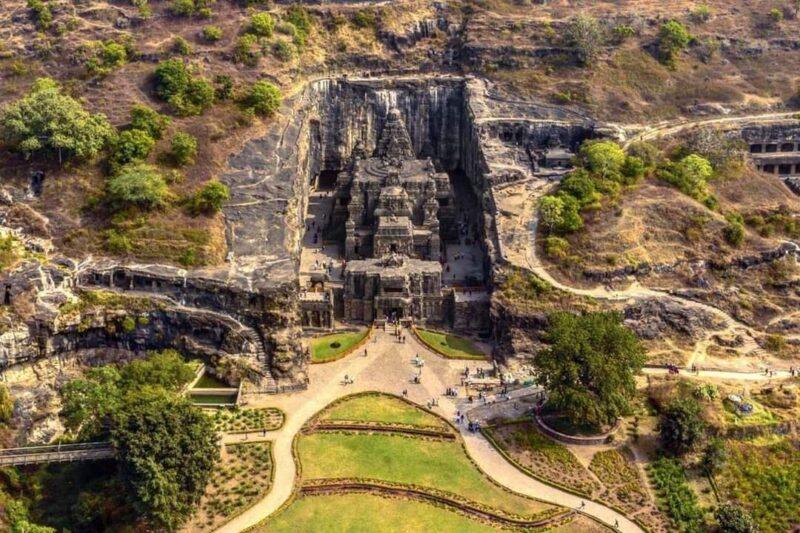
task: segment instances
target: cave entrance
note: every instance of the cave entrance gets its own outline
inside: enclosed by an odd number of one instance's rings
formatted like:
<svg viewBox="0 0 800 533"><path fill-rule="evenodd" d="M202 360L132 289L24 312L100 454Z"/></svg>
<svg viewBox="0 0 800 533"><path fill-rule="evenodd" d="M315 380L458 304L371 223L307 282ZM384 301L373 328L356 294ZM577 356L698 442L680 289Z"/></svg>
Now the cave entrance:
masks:
<svg viewBox="0 0 800 533"><path fill-rule="evenodd" d="M337 178L339 171L337 170L322 170L319 174L317 180L317 190L332 190L336 183Z"/></svg>

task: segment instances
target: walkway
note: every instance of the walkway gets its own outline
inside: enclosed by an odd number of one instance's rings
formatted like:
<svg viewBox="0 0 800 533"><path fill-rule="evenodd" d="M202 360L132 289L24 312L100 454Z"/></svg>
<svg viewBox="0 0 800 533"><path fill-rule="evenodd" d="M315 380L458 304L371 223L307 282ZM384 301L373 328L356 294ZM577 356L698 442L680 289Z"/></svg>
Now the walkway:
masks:
<svg viewBox="0 0 800 533"><path fill-rule="evenodd" d="M465 411L470 407L460 386L462 372L467 365L472 373L479 368L491 369L490 363L484 362L447 360L430 352L416 341L409 332L406 344L398 344L389 332L376 331L366 346L367 356L360 350L339 361L320 365L311 365L309 370L310 384L306 391L276 397L258 398L252 405L279 407L287 413L286 423L280 430L267 433L267 438L272 439L275 468L272 490L259 502L220 528L220 532L238 532L253 526L277 510L291 497L295 483L296 470L292 449L292 441L307 420L337 398L363 391L380 391L399 395L407 389L409 399L422 406L434 397L439 401L439 407L433 408L447 419L453 420L457 410ZM515 491L553 504L575 508L581 504L581 498L552 487L523 474L503 458L482 435L470 433L463 425L458 428L464 439L468 453L479 467L491 478ZM619 513L607 507L587 501L584 513L611 526L618 520L622 531L642 531L637 525ZM421 384L413 384L411 380L416 371L411 361L417 353L425 360ZM442 395L447 387L459 387L461 396L455 399ZM345 374L355 381L350 385L343 385ZM262 439L261 433L248 435L248 439Z"/></svg>
<svg viewBox="0 0 800 533"><path fill-rule="evenodd" d="M107 459L115 457L115 452L110 443L106 442L83 443L56 445L33 446L0 450L0 466L18 466L30 464L35 464Z"/></svg>

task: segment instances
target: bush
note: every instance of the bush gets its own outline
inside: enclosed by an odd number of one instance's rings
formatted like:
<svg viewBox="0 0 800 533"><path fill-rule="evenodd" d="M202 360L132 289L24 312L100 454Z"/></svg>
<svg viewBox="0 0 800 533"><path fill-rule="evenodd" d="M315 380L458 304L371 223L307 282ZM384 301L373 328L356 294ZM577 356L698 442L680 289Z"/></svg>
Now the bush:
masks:
<svg viewBox="0 0 800 533"><path fill-rule="evenodd" d="M728 502L723 504L716 510L715 515L720 531L724 533L757 533L759 530L755 524L750 514L742 507L733 503Z"/></svg>
<svg viewBox="0 0 800 533"><path fill-rule="evenodd" d="M657 48L659 61L671 68L675 67L677 55L687 47L691 39L689 32L681 23L674 20L670 20L661 27L658 34Z"/></svg>
<svg viewBox="0 0 800 533"><path fill-rule="evenodd" d="M269 13L256 13L251 16L247 30L248 33L262 37L268 37L272 36L273 30L275 25L275 21Z"/></svg>
<svg viewBox="0 0 800 533"><path fill-rule="evenodd" d="M699 201L703 201L708 197L707 182L713 177L713 170L712 166L708 160L696 154L692 154L683 158L676 164L667 165L661 169L658 175L662 180L666 181L676 187L684 193Z"/></svg>
<svg viewBox="0 0 800 533"><path fill-rule="evenodd" d="M284 15L284 20L294 26L296 30L296 34L294 40L295 44L300 47L304 46L311 31L312 25L312 21L307 9L298 3L294 3L289 8Z"/></svg>
<svg viewBox="0 0 800 533"><path fill-rule="evenodd" d="M660 502L666 509L667 514L676 522L679 531L693 532L703 530L701 526L703 514L698 505L697 498L687 482L685 470L680 461L674 459L662 458L653 462L650 466L650 471L653 483L660 496Z"/></svg>
<svg viewBox="0 0 800 533"><path fill-rule="evenodd" d="M123 45L112 40L108 40L99 44L95 57L88 59L86 65L89 74L101 76L107 75L113 69L123 66L128 61L128 49Z"/></svg>
<svg viewBox="0 0 800 533"><path fill-rule="evenodd" d="M745 231L742 218L739 214L730 214L726 216L728 224L724 231L724 237L729 244L735 247L739 247L743 243L745 235Z"/></svg>
<svg viewBox="0 0 800 533"><path fill-rule="evenodd" d="M712 12L709 6L705 4L701 4L696 8L692 11L690 16L693 21L697 23L704 23L708 22L711 18Z"/></svg>
<svg viewBox="0 0 800 533"><path fill-rule="evenodd" d="M661 414L658 427L660 440L663 448L668 452L677 455L687 452L703 437L706 425L701 416L701 409L699 403L693 398L678 398L668 404Z"/></svg>
<svg viewBox="0 0 800 533"><path fill-rule="evenodd" d="M786 349L787 343L785 337L779 334L771 334L767 336L766 341L765 348L771 353L776 354L780 354Z"/></svg>
<svg viewBox="0 0 800 533"><path fill-rule="evenodd" d="M605 43L605 36L602 28L596 19L592 16L580 14L571 18L566 24L564 38L566 45L571 47L576 51L578 60L584 66L592 64L599 54L601 49Z"/></svg>
<svg viewBox="0 0 800 533"><path fill-rule="evenodd" d="M192 135L182 132L177 132L173 137L171 144L170 156L174 163L181 166L194 163L197 153L197 139Z"/></svg>
<svg viewBox="0 0 800 533"><path fill-rule="evenodd" d="M146 105L136 104L131 108L130 115L131 116L130 127L132 129L140 130L145 132L154 139L161 139L164 131L172 121L169 117L160 114L156 111Z"/></svg>
<svg viewBox="0 0 800 533"><path fill-rule="evenodd" d="M195 13L196 7L194 0L172 0L169 10L170 8L171 13L177 16L190 16Z"/></svg>
<svg viewBox="0 0 800 533"><path fill-rule="evenodd" d="M630 26L625 24L621 24L612 29L612 36L613 40L616 44L620 44L632 37L636 35L636 30Z"/></svg>
<svg viewBox="0 0 800 533"><path fill-rule="evenodd" d="M554 236L550 236L545 239L544 249L547 256L552 258L561 259L565 259L568 255L570 247L569 242L562 238Z"/></svg>
<svg viewBox="0 0 800 533"><path fill-rule="evenodd" d="M36 81L28 94L5 108L0 116L0 134L7 145L26 156L58 154L59 163L68 157L89 158L98 154L112 137L114 131L104 114L88 114L77 100L64 94L56 82L48 78L41 78Z"/></svg>
<svg viewBox="0 0 800 533"><path fill-rule="evenodd" d="M222 29L216 26L212 25L208 25L203 27L202 32L203 37L206 41L210 42L214 42L218 41L222 38L223 34Z"/></svg>
<svg viewBox="0 0 800 533"><path fill-rule="evenodd" d="M52 26L53 17L49 2L48 4L41 0L28 0L27 6L31 11L32 17L38 29L43 31L48 29Z"/></svg>
<svg viewBox="0 0 800 533"><path fill-rule="evenodd" d="M773 8L768 12L768 17L769 21L772 26L777 27L784 19L784 15L782 10L778 8Z"/></svg>
<svg viewBox="0 0 800 533"><path fill-rule="evenodd" d="M365 28L376 28L376 19L375 15L373 11L368 9L360 9L353 15L352 22L355 27L364 29Z"/></svg>
<svg viewBox="0 0 800 533"><path fill-rule="evenodd" d="M210 83L204 79L193 77L188 71L182 61L175 59L162 61L155 70L155 90L158 97L166 101L182 116L199 115L214 103L214 90Z"/></svg>
<svg viewBox="0 0 800 533"><path fill-rule="evenodd" d="M294 54L294 51L291 44L285 41L277 41L273 46L273 53L275 57L284 62L288 61L292 59Z"/></svg>
<svg viewBox="0 0 800 533"><path fill-rule="evenodd" d="M256 66L259 57L258 40L255 35L249 34L245 34L238 38L234 46L233 53L233 57L235 61L243 63L249 66Z"/></svg>
<svg viewBox="0 0 800 533"><path fill-rule="evenodd" d="M109 179L107 186L107 196L111 204L119 208L134 206L145 209L151 209L165 205L170 196L169 190L165 180L155 167L143 164L134 164L123 168L118 174Z"/></svg>
<svg viewBox="0 0 800 533"><path fill-rule="evenodd" d="M215 97L219 100L225 100L230 99L233 95L233 79L228 75L218 75L214 77L215 89Z"/></svg>
<svg viewBox="0 0 800 533"><path fill-rule="evenodd" d="M0 423L5 424L9 423L11 420L13 412L13 402L8 388L5 383L0 383Z"/></svg>
<svg viewBox="0 0 800 533"><path fill-rule="evenodd" d="M597 191L595 183L588 172L583 169L577 169L569 174L561 183L560 191L576 198L582 207L595 203L599 200L600 195Z"/></svg>
<svg viewBox="0 0 800 533"><path fill-rule="evenodd" d="M180 55L188 55L192 52L192 48L188 41L184 37L179 36L174 39L172 48L174 52Z"/></svg>
<svg viewBox="0 0 800 533"><path fill-rule="evenodd" d="M225 202L229 199L230 195L228 187L216 180L212 180L203 186L203 188L196 193L192 201L192 210L196 213L214 214L220 210Z"/></svg>
<svg viewBox="0 0 800 533"><path fill-rule="evenodd" d="M145 131L137 129L130 129L120 133L112 143L112 150L110 161L112 169L116 169L129 163L146 159L152 150L155 144L155 140Z"/></svg>
<svg viewBox="0 0 800 533"><path fill-rule="evenodd" d="M131 252L133 248L129 238L123 234L118 232L117 230L112 229L105 232L105 249L110 252L116 254L126 254Z"/></svg>
<svg viewBox="0 0 800 533"><path fill-rule="evenodd" d="M620 181L620 174L626 159L625 151L616 142L607 140L603 141L587 141L582 144L579 153L580 158L591 172L603 178Z"/></svg>
<svg viewBox="0 0 800 533"><path fill-rule="evenodd" d="M540 221L548 233L556 232L561 234L573 232L579 230L583 225L583 221L579 213L580 204L577 199L567 194L561 194L556 196L550 195L544 196L540 201L539 207L540 211Z"/></svg>
<svg viewBox="0 0 800 533"><path fill-rule="evenodd" d="M262 80L254 83L245 97L243 102L246 107L254 109L255 113L264 116L272 116L278 109L282 100L281 92L274 84Z"/></svg>

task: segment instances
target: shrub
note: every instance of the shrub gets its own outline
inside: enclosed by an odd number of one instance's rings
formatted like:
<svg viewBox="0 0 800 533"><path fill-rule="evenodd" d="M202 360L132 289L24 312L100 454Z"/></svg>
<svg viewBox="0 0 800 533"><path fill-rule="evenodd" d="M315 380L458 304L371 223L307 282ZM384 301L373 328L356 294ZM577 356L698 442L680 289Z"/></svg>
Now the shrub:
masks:
<svg viewBox="0 0 800 533"><path fill-rule="evenodd" d="M562 238L554 236L550 236L545 239L544 247L545 253L548 257L559 259L567 258L570 247L569 242Z"/></svg>
<svg viewBox="0 0 800 533"><path fill-rule="evenodd" d="M245 34L238 38L234 46L233 53L233 57L235 61L243 63L249 66L256 66L259 57L258 40L255 35L249 34Z"/></svg>
<svg viewBox="0 0 800 533"><path fill-rule="evenodd" d="M32 17L38 29L43 31L48 29L52 26L53 16L49 2L45 2L42 0L28 0L27 6L31 11Z"/></svg>
<svg viewBox="0 0 800 533"><path fill-rule="evenodd" d="M786 338L779 334L771 334L767 336L766 341L765 348L770 352L774 354L781 354L786 348L787 343Z"/></svg>
<svg viewBox="0 0 800 533"><path fill-rule="evenodd" d="M752 516L741 506L728 502L721 505L716 511L714 515L719 527L719 531L726 533L758 533L759 529L754 522Z"/></svg>
<svg viewBox="0 0 800 533"><path fill-rule="evenodd" d="M579 209L580 205L577 199L567 194L557 195L547 195L542 198L539 205L540 215L540 221L548 233L567 233L576 231L582 227L583 223L579 213Z"/></svg>
<svg viewBox="0 0 800 533"><path fill-rule="evenodd" d="M768 14L768 18L771 25L777 27L784 19L784 15L782 10L778 8L772 8Z"/></svg>
<svg viewBox="0 0 800 533"><path fill-rule="evenodd" d="M45 155L56 153L61 163L67 157L89 158L95 156L113 135L113 129L104 114L91 114L84 110L80 103L71 97L64 94L56 82L48 78L42 78L36 81L27 95L6 107L0 116L0 134L9 147L29 157L33 155Z"/></svg>
<svg viewBox="0 0 800 533"><path fill-rule="evenodd" d="M174 163L180 166L194 163L197 153L197 139L193 136L187 133L182 132L178 132L172 137L171 145L170 156Z"/></svg>
<svg viewBox="0 0 800 533"><path fill-rule="evenodd" d="M174 39L172 48L174 52L180 55L188 55L192 52L192 48L188 41L184 37L179 36Z"/></svg>
<svg viewBox="0 0 800 533"><path fill-rule="evenodd" d="M604 178L616 181L620 181L620 172L625 162L626 156L624 151L616 142L607 140L603 141L590 141L582 143L579 153L581 159L591 172Z"/></svg>
<svg viewBox="0 0 800 533"><path fill-rule="evenodd" d="M595 203L601 197L597 191L595 183L588 172L583 169L577 169L569 174L561 183L560 191L568 194L578 200L582 207Z"/></svg>
<svg viewBox="0 0 800 533"><path fill-rule="evenodd" d="M602 47L605 43L605 36L602 28L596 19L592 16L580 14L571 18L566 24L564 37L565 43L576 51L578 60L583 65L589 65L593 63L599 54Z"/></svg>
<svg viewBox="0 0 800 533"><path fill-rule="evenodd" d="M168 187L163 177L154 166L142 164L134 164L123 168L118 174L110 178L107 185L107 195L110 202L115 206L119 208L134 206L145 209L157 208L165 205L170 195Z"/></svg>
<svg viewBox="0 0 800 533"><path fill-rule="evenodd" d="M646 168L653 168L658 164L661 159L661 153L659 149L652 144L645 141L639 141L641 142L632 143L628 148L627 152L629 156L641 159Z"/></svg>
<svg viewBox="0 0 800 533"><path fill-rule="evenodd" d="M620 24L612 30L612 36L613 40L616 44L620 44L632 37L636 35L636 30L632 27L628 25L624 24Z"/></svg>
<svg viewBox="0 0 800 533"><path fill-rule="evenodd" d="M699 201L703 201L707 199L708 195L707 188L707 182L713 175L713 170L712 166L708 160L696 154L692 154L683 158L676 164L666 165L659 173L660 178L676 187L684 193Z"/></svg>
<svg viewBox="0 0 800 533"><path fill-rule="evenodd" d="M352 22L355 27L360 28L376 28L376 19L375 15L373 11L368 9L360 9L353 15Z"/></svg>
<svg viewBox="0 0 800 533"><path fill-rule="evenodd" d="M275 24L274 20L270 14L261 12L254 14L251 16L247 30L247 32L261 37L269 37L272 35Z"/></svg>
<svg viewBox="0 0 800 533"><path fill-rule="evenodd" d="M285 41L277 41L273 46L272 50L275 57L284 62L291 60L294 54L294 51L291 44Z"/></svg>
<svg viewBox="0 0 800 533"><path fill-rule="evenodd" d="M627 156L621 169L621 173L627 183L631 183L635 182L644 175L646 171L646 167L644 162L641 158L633 156Z"/></svg>
<svg viewBox="0 0 800 533"><path fill-rule="evenodd" d="M229 199L230 195L228 187L224 184L216 180L212 180L203 186L195 195L192 201L192 211L196 213L214 214L220 210L225 202Z"/></svg>
<svg viewBox="0 0 800 533"><path fill-rule="evenodd" d="M112 151L110 161L113 170L129 163L145 159L150 153L155 145L155 141L146 131L137 129L130 129L120 133L112 143Z"/></svg>
<svg viewBox="0 0 800 533"><path fill-rule="evenodd" d="M689 451L704 435L706 425L701 416L701 409L699 404L693 397L675 399L668 404L661 414L658 428L661 445L667 452L678 455Z"/></svg>
<svg viewBox="0 0 800 533"><path fill-rule="evenodd" d="M279 33L289 36L293 38L298 34L297 28L290 22L285 21L281 21L276 25L275 30Z"/></svg>
<svg viewBox="0 0 800 533"><path fill-rule="evenodd" d="M243 101L246 107L254 109L255 113L264 116L272 116L278 109L282 100L281 92L274 84L262 80L254 83L245 97Z"/></svg>
<svg viewBox="0 0 800 533"><path fill-rule="evenodd" d="M172 0L169 8L172 13L177 16L190 16L195 13L196 7L194 0Z"/></svg>
<svg viewBox="0 0 800 533"><path fill-rule="evenodd" d="M706 475L712 476L721 470L727 460L727 452L724 440L720 438L714 438L709 442L704 450L701 464L702 468Z"/></svg>
<svg viewBox="0 0 800 533"><path fill-rule="evenodd" d="M233 79L228 75L218 75L214 77L215 89L215 95L218 100L227 100L233 96Z"/></svg>
<svg viewBox="0 0 800 533"><path fill-rule="evenodd" d="M145 132L154 139L161 139L164 131L169 125L171 121L169 117L160 114L148 106L140 104L136 104L131 109L130 113L131 119L130 124L130 128L140 130Z"/></svg>
<svg viewBox="0 0 800 533"><path fill-rule="evenodd" d="M5 424L11 421L13 410L13 402L8 388L5 383L0 383L0 423Z"/></svg>
<svg viewBox="0 0 800 533"><path fill-rule="evenodd" d="M650 466L650 471L653 483L660 496L660 500L671 518L677 523L679 531L702 531L701 524L703 514L698 505L697 498L687 482L685 470L679 460L674 459L662 458L653 462Z"/></svg>
<svg viewBox="0 0 800 533"><path fill-rule="evenodd" d="M727 242L732 246L739 247L743 243L745 235L745 231L741 215L730 213L726 217L728 224L724 231L724 235Z"/></svg>
<svg viewBox="0 0 800 533"><path fill-rule="evenodd" d="M283 17L285 21L292 24L296 29L296 33L294 41L297 46L304 46L311 31L312 25L312 21L307 9L298 3L293 3L286 12Z"/></svg>
<svg viewBox="0 0 800 533"><path fill-rule="evenodd" d="M108 40L99 44L95 56L86 61L86 65L88 72L93 75L103 76L108 74L111 70L122 66L127 62L128 56L128 49L124 45L112 40Z"/></svg>
<svg viewBox="0 0 800 533"><path fill-rule="evenodd" d="M691 39L689 32L680 22L674 20L670 20L661 27L658 34L657 48L659 61L668 66L674 68L677 56L681 52L687 47Z"/></svg>
<svg viewBox="0 0 800 533"><path fill-rule="evenodd" d="M134 318L130 316L126 316L122 321L121 325L123 332L128 333L133 332L136 328L136 322Z"/></svg>
<svg viewBox="0 0 800 533"><path fill-rule="evenodd" d="M210 42L214 42L218 41L222 38L223 34L222 29L217 26L212 25L208 25L203 27L202 32L203 37L206 41Z"/></svg>
<svg viewBox="0 0 800 533"><path fill-rule="evenodd" d="M110 229L105 234L105 249L111 253L120 254L126 254L132 252L132 245L128 237L114 229Z"/></svg>
<svg viewBox="0 0 800 533"><path fill-rule="evenodd" d="M155 70L156 83L155 87L156 95L170 104L178 114L185 116L198 115L214 103L214 90L210 83L204 79L193 77L188 71L182 61L175 59L162 61Z"/></svg>
<svg viewBox="0 0 800 533"><path fill-rule="evenodd" d="M709 6L705 4L701 4L696 8L692 11L690 16L693 21L697 23L703 23L708 22L711 18L712 12Z"/></svg>

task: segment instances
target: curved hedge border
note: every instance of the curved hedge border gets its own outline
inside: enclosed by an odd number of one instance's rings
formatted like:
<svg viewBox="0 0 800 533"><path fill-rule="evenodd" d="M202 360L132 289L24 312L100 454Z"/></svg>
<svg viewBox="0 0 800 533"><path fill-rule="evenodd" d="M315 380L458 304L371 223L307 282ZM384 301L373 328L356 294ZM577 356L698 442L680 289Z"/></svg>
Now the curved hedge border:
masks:
<svg viewBox="0 0 800 533"><path fill-rule="evenodd" d="M485 354L479 356L455 357L445 352L434 345L431 344L424 340L419 334L416 326L412 325L411 329L417 341L430 350L439 355L449 360L480 361L486 361L490 360L490 356ZM426 330L440 334L447 335L447 333L434 330Z"/></svg>
<svg viewBox="0 0 800 533"><path fill-rule="evenodd" d="M343 423L320 423L309 428L304 434L309 434L319 432L336 432L367 433L375 432L380 433L408 435L414 437L425 437L434 438L438 440L455 440L456 436L451 432L429 430L420 428L413 428L398 426L359 424L345 422Z"/></svg>
<svg viewBox="0 0 800 533"><path fill-rule="evenodd" d="M314 361L313 356L313 352L311 359L310 364L325 364L334 362L344 358L363 346L371 337L373 331L373 327L369 326L363 338L351 347L344 351L334 358L323 361Z"/></svg>
<svg viewBox="0 0 800 533"><path fill-rule="evenodd" d="M467 500L461 500L450 497L450 494L410 485L396 485L378 481L364 480L335 479L320 483L313 483L301 486L300 494L307 495L355 493L376 493L382 495L404 497L410 499L432 503L471 516L508 526L519 527L543 527L577 514L575 510L568 510L561 514L548 516L545 518L530 520L499 514L493 509L481 506Z"/></svg>

